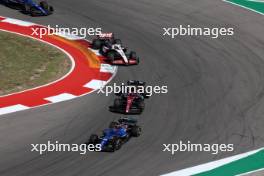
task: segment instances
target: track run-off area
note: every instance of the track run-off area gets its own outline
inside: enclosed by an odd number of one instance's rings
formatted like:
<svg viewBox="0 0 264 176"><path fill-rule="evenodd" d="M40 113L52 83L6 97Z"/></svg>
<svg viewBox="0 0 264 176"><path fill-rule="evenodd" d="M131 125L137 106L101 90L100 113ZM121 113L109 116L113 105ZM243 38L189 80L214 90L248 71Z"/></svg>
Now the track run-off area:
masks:
<svg viewBox="0 0 264 176"><path fill-rule="evenodd" d="M59 35L46 35L44 36L32 35L33 32L47 27L32 23L10 18L0 17L0 30L1 30L29 37L51 45L58 48L67 54L71 60L72 66L71 70L64 76L58 80L48 84L20 92L2 96L0 96L0 115L6 114L19 111L54 103L56 103L68 100L87 94L104 86L116 73L116 67L105 63L102 56L96 54L90 47L90 42L79 38L76 36L66 36L65 34Z"/></svg>

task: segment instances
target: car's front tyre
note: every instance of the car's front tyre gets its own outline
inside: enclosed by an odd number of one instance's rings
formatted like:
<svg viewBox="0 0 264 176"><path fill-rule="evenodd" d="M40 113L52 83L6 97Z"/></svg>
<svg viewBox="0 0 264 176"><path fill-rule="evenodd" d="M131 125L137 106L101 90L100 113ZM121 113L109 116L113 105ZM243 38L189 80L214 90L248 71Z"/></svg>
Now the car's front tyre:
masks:
<svg viewBox="0 0 264 176"><path fill-rule="evenodd" d="M112 51L111 51L107 53L107 59L111 62L113 62L115 59L115 53Z"/></svg>
<svg viewBox="0 0 264 176"><path fill-rule="evenodd" d="M113 121L113 122L110 123L109 128L115 128L118 124L118 123Z"/></svg>
<svg viewBox="0 0 264 176"><path fill-rule="evenodd" d="M91 144L95 144L98 143L98 139L99 139L98 135L94 134L92 134L89 139L89 143Z"/></svg>
<svg viewBox="0 0 264 176"><path fill-rule="evenodd" d="M102 45L102 43L100 39L94 39L92 42L92 48L95 49L100 49Z"/></svg>
<svg viewBox="0 0 264 176"><path fill-rule="evenodd" d="M49 6L47 2L48 1L41 1L39 4L41 8L42 6L43 10L48 11L49 11Z"/></svg>

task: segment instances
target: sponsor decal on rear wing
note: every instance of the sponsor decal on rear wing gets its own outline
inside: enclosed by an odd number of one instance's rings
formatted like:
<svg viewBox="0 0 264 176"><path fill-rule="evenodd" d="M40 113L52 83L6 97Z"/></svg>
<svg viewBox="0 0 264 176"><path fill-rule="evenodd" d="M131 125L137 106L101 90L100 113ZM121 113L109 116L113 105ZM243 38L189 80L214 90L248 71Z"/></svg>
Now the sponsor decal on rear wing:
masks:
<svg viewBox="0 0 264 176"><path fill-rule="evenodd" d="M102 34L98 35L99 38L113 38L113 33L100 33Z"/></svg>

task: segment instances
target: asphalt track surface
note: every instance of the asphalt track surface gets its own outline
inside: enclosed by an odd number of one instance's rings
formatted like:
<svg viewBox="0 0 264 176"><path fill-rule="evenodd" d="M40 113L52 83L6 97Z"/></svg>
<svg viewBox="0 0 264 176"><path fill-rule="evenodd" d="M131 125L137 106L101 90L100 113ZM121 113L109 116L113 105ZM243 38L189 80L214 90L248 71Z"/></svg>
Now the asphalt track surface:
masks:
<svg viewBox="0 0 264 176"><path fill-rule="evenodd" d="M98 132L107 127L108 123L120 116L109 112L107 108L113 101L114 96L108 97L94 93L74 100L31 110L0 116L0 176L29 176L72 175L114 176L121 175L134 176L157 175L255 149L264 146L264 97L264 52L263 48L264 42L263 28L264 24L263 16L225 3L220 0L159 0L136 0L132 1L116 0L66 0L53 2L56 12L53 16L38 18L32 18L17 11L0 6L0 15L31 21L46 25L50 24L74 27L102 27L106 31L113 31L131 48L137 51L142 60L140 66L130 67L121 67L113 82L122 82L129 79L137 79L144 80L153 85L168 85L169 93L165 95L156 95L146 101L146 109L139 121L143 128L143 135L125 144L120 151L113 153L90 153L86 155L80 155L76 153L50 153L40 156L36 153L30 152L30 143L45 143L49 140L58 140L62 143L83 143L91 133ZM235 28L235 36L216 40L205 37L182 37L175 39L170 39L162 36L162 27L173 27L181 24L208 27L223 26ZM235 143L235 152L212 155L208 153L192 152L194 153L179 152L173 156L163 152L162 143L178 143L180 139L194 143Z"/></svg>

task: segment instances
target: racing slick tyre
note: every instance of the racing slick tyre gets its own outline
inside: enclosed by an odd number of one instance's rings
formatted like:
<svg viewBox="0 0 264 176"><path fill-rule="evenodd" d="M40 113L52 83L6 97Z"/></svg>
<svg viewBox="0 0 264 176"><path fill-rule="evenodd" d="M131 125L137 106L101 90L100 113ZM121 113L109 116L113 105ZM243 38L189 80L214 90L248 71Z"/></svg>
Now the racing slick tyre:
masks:
<svg viewBox="0 0 264 176"><path fill-rule="evenodd" d="M116 96L121 96L122 95L122 91L115 93Z"/></svg>
<svg viewBox="0 0 264 176"><path fill-rule="evenodd" d="M10 8L18 10L20 9L21 11L21 6L20 6L9 0L1 0L3 1L0 0L0 5L2 3L4 5Z"/></svg>
<svg viewBox="0 0 264 176"><path fill-rule="evenodd" d="M137 126L133 126L131 130L131 135L134 137L139 137L141 134L141 130L142 132L141 127Z"/></svg>
<svg viewBox="0 0 264 176"><path fill-rule="evenodd" d="M49 11L49 6L47 2L45 1L41 1L40 4L40 8L41 6L44 10Z"/></svg>
<svg viewBox="0 0 264 176"><path fill-rule="evenodd" d="M7 6L10 6L11 3L10 0L2 0L2 3Z"/></svg>
<svg viewBox="0 0 264 176"><path fill-rule="evenodd" d="M145 99L149 99L150 97L150 95L146 93L143 93L142 95Z"/></svg>
<svg viewBox="0 0 264 176"><path fill-rule="evenodd" d="M102 45L102 43L100 39L94 39L92 42L92 48L95 49L100 49Z"/></svg>
<svg viewBox="0 0 264 176"><path fill-rule="evenodd" d="M136 59L137 57L137 56L136 52L132 51L131 50L129 58L132 59Z"/></svg>
<svg viewBox="0 0 264 176"><path fill-rule="evenodd" d="M138 104L138 108L142 110L143 111L145 107L145 105L144 101L140 101Z"/></svg>
<svg viewBox="0 0 264 176"><path fill-rule="evenodd" d="M117 139L116 137L112 139L111 144L112 144L111 147L110 151L113 152L120 149L122 145L122 141L118 138Z"/></svg>
<svg viewBox="0 0 264 176"><path fill-rule="evenodd" d="M123 100L119 99L115 99L114 102L114 107L120 107L122 103L121 101Z"/></svg>
<svg viewBox="0 0 264 176"><path fill-rule="evenodd" d="M120 39L115 39L113 43L116 44L122 45L122 43Z"/></svg>
<svg viewBox="0 0 264 176"><path fill-rule="evenodd" d="M129 55L129 59L132 59L136 60L136 65L140 64L139 63L139 58L137 56L136 52L132 51L131 51Z"/></svg>
<svg viewBox="0 0 264 176"><path fill-rule="evenodd" d="M113 62L115 59L115 53L111 51L107 53L107 59L111 62Z"/></svg>
<svg viewBox="0 0 264 176"><path fill-rule="evenodd" d="M23 11L28 14L31 13L31 7L27 4L26 3L23 7Z"/></svg>
<svg viewBox="0 0 264 176"><path fill-rule="evenodd" d="M115 128L118 124L118 123L113 121L113 122L110 123L109 128Z"/></svg>
<svg viewBox="0 0 264 176"><path fill-rule="evenodd" d="M30 7L30 8L29 12L32 17L34 17L38 16L38 12L37 11L34 7Z"/></svg>
<svg viewBox="0 0 264 176"><path fill-rule="evenodd" d="M89 139L89 144L96 144L97 143L99 138L98 135L94 134L92 134Z"/></svg>
<svg viewBox="0 0 264 176"><path fill-rule="evenodd" d="M138 63L140 62L138 56L136 59L136 62L137 60L136 65L140 64Z"/></svg>
<svg viewBox="0 0 264 176"><path fill-rule="evenodd" d="M51 13L55 11L54 10L53 6L49 6L49 10Z"/></svg>

